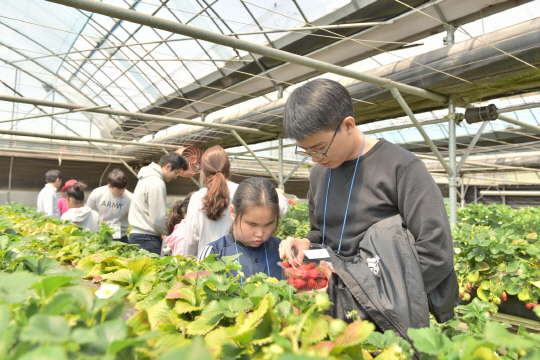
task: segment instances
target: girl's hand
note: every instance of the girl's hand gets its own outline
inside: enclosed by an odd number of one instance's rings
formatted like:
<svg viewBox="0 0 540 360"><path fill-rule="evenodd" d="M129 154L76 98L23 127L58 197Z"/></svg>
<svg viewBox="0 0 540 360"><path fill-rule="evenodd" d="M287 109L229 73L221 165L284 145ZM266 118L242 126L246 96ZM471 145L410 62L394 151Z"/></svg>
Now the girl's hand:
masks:
<svg viewBox="0 0 540 360"><path fill-rule="evenodd" d="M287 258L290 264L296 266L303 263L304 255L303 250L309 250L310 246L310 242L307 238L300 239L289 237L280 243L279 250L280 258L283 259ZM294 251L296 255L291 252Z"/></svg>

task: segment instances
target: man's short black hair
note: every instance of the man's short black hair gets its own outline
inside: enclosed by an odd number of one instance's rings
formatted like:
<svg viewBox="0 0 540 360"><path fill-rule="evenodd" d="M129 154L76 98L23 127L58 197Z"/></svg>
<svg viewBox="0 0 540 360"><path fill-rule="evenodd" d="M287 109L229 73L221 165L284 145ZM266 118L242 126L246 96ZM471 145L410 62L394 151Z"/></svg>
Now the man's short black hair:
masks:
<svg viewBox="0 0 540 360"><path fill-rule="evenodd" d="M121 170L117 168L110 172L107 177L108 184L113 188L124 189L127 187L128 179L125 173Z"/></svg>
<svg viewBox="0 0 540 360"><path fill-rule="evenodd" d="M162 156L159 162L159 166L161 167L165 167L166 165L170 163L171 165L171 169L169 170L176 170L182 168L183 170L187 170L188 169L188 165L184 157L179 154L174 152L169 153Z"/></svg>
<svg viewBox="0 0 540 360"><path fill-rule="evenodd" d="M353 106L351 96L345 87L339 83L335 81L327 79L315 79L295 89L288 98L284 108L283 121L284 133L286 137L296 140L303 140L321 131L329 130L334 131L344 119L350 116L354 116Z"/></svg>
<svg viewBox="0 0 540 360"><path fill-rule="evenodd" d="M62 176L60 171L58 170L48 170L45 175L45 179L46 183L53 183L58 179L62 179Z"/></svg>

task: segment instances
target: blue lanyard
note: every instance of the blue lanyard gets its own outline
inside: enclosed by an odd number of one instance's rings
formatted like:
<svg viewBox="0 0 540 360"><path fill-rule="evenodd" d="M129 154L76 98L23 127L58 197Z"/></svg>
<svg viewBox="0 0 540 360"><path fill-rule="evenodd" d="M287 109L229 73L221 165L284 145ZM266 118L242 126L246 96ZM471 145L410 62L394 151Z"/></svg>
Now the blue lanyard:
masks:
<svg viewBox="0 0 540 360"><path fill-rule="evenodd" d="M338 249L338 253L340 252L347 216L350 203L350 200L357 170L357 168L365 143L365 135L363 135L363 143L361 148L360 153L357 159L349 193L347 205L344 220L341 235ZM326 197L325 203L324 214L323 227L323 231L322 235L323 237L322 242L324 245L325 241L326 215L327 210L328 196L332 172L332 169L330 169L329 179L328 181Z"/></svg>
<svg viewBox="0 0 540 360"><path fill-rule="evenodd" d="M267 265L268 275L270 278L270 271L268 257L267 255L266 242L264 244L266 261ZM233 235L235 242L235 244L237 255L239 254L238 250L236 237L234 232L233 230ZM243 284L243 279L241 278L240 278L242 286ZM240 261L240 257L239 256L238 261L240 264L241 265Z"/></svg>

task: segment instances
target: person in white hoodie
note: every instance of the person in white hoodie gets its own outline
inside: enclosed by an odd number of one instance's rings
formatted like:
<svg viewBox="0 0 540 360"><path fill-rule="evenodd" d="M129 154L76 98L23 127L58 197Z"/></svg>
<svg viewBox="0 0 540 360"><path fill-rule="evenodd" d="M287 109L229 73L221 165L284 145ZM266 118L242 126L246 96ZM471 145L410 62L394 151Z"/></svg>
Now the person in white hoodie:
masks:
<svg viewBox="0 0 540 360"><path fill-rule="evenodd" d="M69 210L62 215L61 220L68 221L78 226L82 227L84 231L96 232L99 227L99 214L89 207L84 205L84 190L87 186L80 182L76 182L73 186L66 191L66 199Z"/></svg>
<svg viewBox="0 0 540 360"><path fill-rule="evenodd" d="M60 170L49 170L45 175L46 184L44 188L39 193L37 201L37 212L41 212L54 217L60 219L61 215L57 205L57 190L61 187L62 181L62 176Z"/></svg>
<svg viewBox="0 0 540 360"><path fill-rule="evenodd" d="M128 220L132 228L129 238L129 244L137 244L140 248L156 254L160 256L162 243L161 237L166 233L166 220L167 216L166 197L166 187L165 183L171 181L189 167L186 161L181 155L171 151L170 153L162 156L158 164L154 163L142 168L138 174L139 180L132 197Z"/></svg>
<svg viewBox="0 0 540 360"><path fill-rule="evenodd" d="M114 230L113 239L128 244L128 238L126 234L129 225L128 221L128 217L131 201L133 195L130 191L126 190L128 179L125 173L119 169L115 169L108 174L107 179L108 185L102 186L93 190L88 199L86 205L92 209L97 211L100 215L99 222L105 222Z"/></svg>

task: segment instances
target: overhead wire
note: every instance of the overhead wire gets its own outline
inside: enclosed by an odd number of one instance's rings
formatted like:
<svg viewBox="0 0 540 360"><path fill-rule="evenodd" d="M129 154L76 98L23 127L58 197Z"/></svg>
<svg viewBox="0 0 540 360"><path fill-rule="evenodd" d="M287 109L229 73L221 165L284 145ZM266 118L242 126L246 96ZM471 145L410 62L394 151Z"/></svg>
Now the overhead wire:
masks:
<svg viewBox="0 0 540 360"><path fill-rule="evenodd" d="M536 70L538 70L537 67L506 52L488 43L477 37L471 35L464 29L455 28L455 27L447 23L428 14L405 3L399 0L393 0L401 4L434 20L439 22L444 25L452 28L456 31L459 31L467 35L473 39L477 40L490 47L498 51L499 51L508 56L515 59Z"/></svg>

